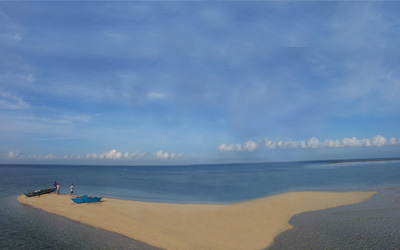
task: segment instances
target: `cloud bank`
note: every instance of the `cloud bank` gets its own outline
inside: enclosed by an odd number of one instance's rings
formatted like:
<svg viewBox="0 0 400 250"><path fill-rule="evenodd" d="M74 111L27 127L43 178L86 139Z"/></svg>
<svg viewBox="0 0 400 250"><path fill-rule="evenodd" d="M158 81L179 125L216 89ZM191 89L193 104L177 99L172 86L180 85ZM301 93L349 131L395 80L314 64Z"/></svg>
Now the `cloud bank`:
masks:
<svg viewBox="0 0 400 250"><path fill-rule="evenodd" d="M172 159L178 159L183 157L183 154L171 153L160 151L156 152L153 157L149 157L151 154L147 152L141 152L137 151L132 153L128 152L123 153L114 149L110 151L102 153L94 153L83 155L78 155L74 156L70 155L58 156L51 154L43 155L39 154L35 154L29 155L21 154L20 151L10 151L6 154L5 158L12 160L80 160L84 159L95 160L124 160L147 159L167 160Z"/></svg>
<svg viewBox="0 0 400 250"><path fill-rule="evenodd" d="M400 146L400 138L393 137L388 139L380 135L378 135L370 139L358 139L355 137L349 138L345 138L341 140L324 140L322 141L315 137L311 137L311 138L307 140L295 141L274 141L267 139L262 139L257 141L250 140L245 142L241 144L221 144L218 148L220 152L253 152L259 149L263 149L270 150L278 148L285 149L293 149L300 148L304 149L335 148L364 147L372 147L395 146Z"/></svg>
<svg viewBox="0 0 400 250"><path fill-rule="evenodd" d="M236 151L241 152L254 152L259 146L257 143L251 140L248 141L242 144L223 144L219 145L219 151L224 152Z"/></svg>

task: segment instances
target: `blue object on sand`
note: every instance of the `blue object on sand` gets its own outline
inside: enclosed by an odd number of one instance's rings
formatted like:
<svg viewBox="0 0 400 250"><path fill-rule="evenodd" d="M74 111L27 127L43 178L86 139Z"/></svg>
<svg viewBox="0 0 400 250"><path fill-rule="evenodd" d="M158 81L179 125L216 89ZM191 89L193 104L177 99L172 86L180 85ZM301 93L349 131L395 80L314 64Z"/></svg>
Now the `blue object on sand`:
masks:
<svg viewBox="0 0 400 250"><path fill-rule="evenodd" d="M103 197L93 197L85 195L83 196L79 196L75 198L71 198L71 200L75 203L79 204L84 203L89 203L100 202L102 198Z"/></svg>

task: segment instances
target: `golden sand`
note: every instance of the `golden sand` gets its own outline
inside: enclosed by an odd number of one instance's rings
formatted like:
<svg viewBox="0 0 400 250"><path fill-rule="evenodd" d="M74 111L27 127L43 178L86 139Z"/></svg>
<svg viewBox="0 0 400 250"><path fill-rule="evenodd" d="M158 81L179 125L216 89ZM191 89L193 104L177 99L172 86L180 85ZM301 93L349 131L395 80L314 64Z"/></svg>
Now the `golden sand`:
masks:
<svg viewBox="0 0 400 250"><path fill-rule="evenodd" d="M88 204L75 204L70 200L71 196L51 194L38 197L27 198L19 195L18 200L22 203L45 211L63 216L75 221L99 228L118 233L153 246L165 249L183 250L198 249L262 249L268 247L276 236L292 227L287 221L295 214L362 202L373 196L376 192L351 192L343 193L321 192L293 192L230 205L169 204L141 202L120 200L104 198L102 203Z"/></svg>

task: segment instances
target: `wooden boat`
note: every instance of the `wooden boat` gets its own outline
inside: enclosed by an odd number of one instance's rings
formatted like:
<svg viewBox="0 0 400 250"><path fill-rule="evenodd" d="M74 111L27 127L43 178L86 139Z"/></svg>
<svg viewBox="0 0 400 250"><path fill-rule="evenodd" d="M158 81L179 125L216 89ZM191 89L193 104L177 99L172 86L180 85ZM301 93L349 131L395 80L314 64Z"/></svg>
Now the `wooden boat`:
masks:
<svg viewBox="0 0 400 250"><path fill-rule="evenodd" d="M83 196L79 196L75 198L71 198L71 200L75 203L79 204L86 203L91 203L100 202L102 198L103 197L93 197L85 195Z"/></svg>
<svg viewBox="0 0 400 250"><path fill-rule="evenodd" d="M56 189L54 186L53 188L49 188L41 189L33 191L29 191L23 194L27 197L31 197L38 196L51 193L55 191Z"/></svg>

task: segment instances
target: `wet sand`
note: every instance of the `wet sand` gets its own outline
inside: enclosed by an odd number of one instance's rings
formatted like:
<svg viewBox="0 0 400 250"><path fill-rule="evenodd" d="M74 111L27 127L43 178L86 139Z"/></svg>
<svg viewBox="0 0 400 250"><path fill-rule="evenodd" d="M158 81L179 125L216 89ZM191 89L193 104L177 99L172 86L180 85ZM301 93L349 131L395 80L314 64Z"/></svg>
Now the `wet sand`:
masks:
<svg viewBox="0 0 400 250"><path fill-rule="evenodd" d="M27 198L23 196L18 197L19 202L45 211L63 216L75 221L92 226L121 234L150 245L165 249L262 249L270 246L277 235L293 227L288 222L293 215L301 213L363 202L373 196L376 192L350 192L344 193L322 192L292 192L284 194L228 205L178 204L152 203L120 200L104 198L102 203L90 204L75 204L70 200L71 196L51 194L38 197Z"/></svg>

